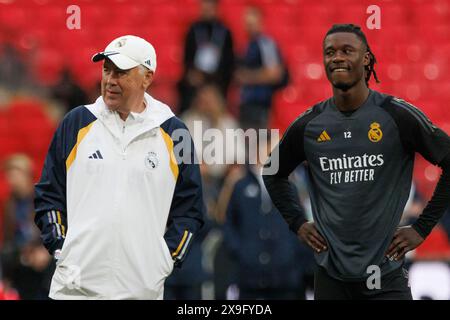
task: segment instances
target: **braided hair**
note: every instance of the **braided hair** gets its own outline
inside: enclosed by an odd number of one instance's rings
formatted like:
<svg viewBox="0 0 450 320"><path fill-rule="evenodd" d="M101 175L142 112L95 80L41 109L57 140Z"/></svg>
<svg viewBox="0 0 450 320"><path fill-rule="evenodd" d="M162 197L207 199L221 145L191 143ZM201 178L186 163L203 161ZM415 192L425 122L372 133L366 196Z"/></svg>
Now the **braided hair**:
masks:
<svg viewBox="0 0 450 320"><path fill-rule="evenodd" d="M365 35L361 29L360 26L352 24L334 24L328 31L325 37L331 34L342 32L352 33L356 35L365 45L369 54L369 58L370 60L369 65L365 66L366 72L366 76L365 80L367 85L373 73L376 82L378 83L380 82L375 71L374 66L377 61L375 56L371 50L368 43L367 39Z"/></svg>

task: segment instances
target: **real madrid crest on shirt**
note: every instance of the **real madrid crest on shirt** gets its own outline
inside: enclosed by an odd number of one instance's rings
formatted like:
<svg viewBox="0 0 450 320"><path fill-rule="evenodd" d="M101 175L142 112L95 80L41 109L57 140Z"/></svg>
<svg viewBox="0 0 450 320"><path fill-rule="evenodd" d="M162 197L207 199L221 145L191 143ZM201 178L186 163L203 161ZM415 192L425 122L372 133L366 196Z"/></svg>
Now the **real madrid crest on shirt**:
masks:
<svg viewBox="0 0 450 320"><path fill-rule="evenodd" d="M371 142L379 142L382 138L383 134L379 123L375 122L374 122L370 124L370 129L368 132L368 137Z"/></svg>
<svg viewBox="0 0 450 320"><path fill-rule="evenodd" d="M148 152L148 153L145 158L145 165L148 169L152 170L157 168L159 164L159 161L155 152Z"/></svg>

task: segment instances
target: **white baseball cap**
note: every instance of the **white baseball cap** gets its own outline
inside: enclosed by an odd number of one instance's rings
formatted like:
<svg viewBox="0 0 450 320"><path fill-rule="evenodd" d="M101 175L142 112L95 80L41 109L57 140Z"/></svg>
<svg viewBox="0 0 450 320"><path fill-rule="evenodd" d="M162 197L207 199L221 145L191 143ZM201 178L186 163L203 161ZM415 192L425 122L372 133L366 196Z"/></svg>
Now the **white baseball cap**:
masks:
<svg viewBox="0 0 450 320"><path fill-rule="evenodd" d="M133 68L139 65L142 65L154 72L156 71L157 62L156 61L156 53L154 47L149 42L142 38L131 35L126 35L115 39L107 46L103 52L96 53L92 58L93 63L109 58L119 69L126 70Z"/></svg>

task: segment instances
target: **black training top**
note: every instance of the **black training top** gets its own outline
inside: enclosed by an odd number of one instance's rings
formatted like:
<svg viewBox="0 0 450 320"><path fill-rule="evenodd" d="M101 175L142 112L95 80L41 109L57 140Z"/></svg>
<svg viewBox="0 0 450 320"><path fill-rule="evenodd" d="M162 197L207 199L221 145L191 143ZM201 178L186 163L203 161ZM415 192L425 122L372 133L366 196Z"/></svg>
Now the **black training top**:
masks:
<svg viewBox="0 0 450 320"><path fill-rule="evenodd" d="M434 164L439 164L450 151L450 138L441 130L433 125L421 111L403 100L370 90L369 96L363 105L351 114L340 112L331 98L310 108L292 123L266 165L264 179L272 199L291 228L295 233L305 220L303 213L287 184L287 177L302 161L307 161L311 181L310 194L314 220L319 231L326 239L328 250L316 254L316 262L325 268L332 277L347 281L367 279L367 268L372 265L379 265L383 275L401 266L403 261L391 261L384 257L399 222L410 192L415 151ZM424 238L435 224L420 220L413 226ZM267 175L267 169L279 163L279 169L275 175Z"/></svg>

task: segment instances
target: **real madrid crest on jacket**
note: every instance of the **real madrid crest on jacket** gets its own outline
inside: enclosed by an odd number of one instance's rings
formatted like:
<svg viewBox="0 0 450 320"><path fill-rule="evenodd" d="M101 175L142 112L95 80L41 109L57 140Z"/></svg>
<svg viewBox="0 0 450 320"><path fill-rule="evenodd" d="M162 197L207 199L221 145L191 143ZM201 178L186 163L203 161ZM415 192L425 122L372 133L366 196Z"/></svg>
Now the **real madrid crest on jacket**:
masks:
<svg viewBox="0 0 450 320"><path fill-rule="evenodd" d="M36 186L36 221L41 230L44 244L51 253L62 248L50 291L50 298L75 298L79 295L102 299L118 299L137 298L156 299L162 297L164 280L171 272L175 264L180 264L187 253L193 236L203 223L202 216L203 205L199 167L194 160L195 151L190 158L190 162L178 160L174 152L177 143L190 144L189 150L194 150L191 138L178 141L172 140L172 133L177 129L186 129L184 125L166 105L145 94L147 108L126 135L121 134L113 113L107 109L101 97L94 104L77 107L64 118L52 141L40 181ZM79 283L72 283L74 267L79 274Z"/></svg>

